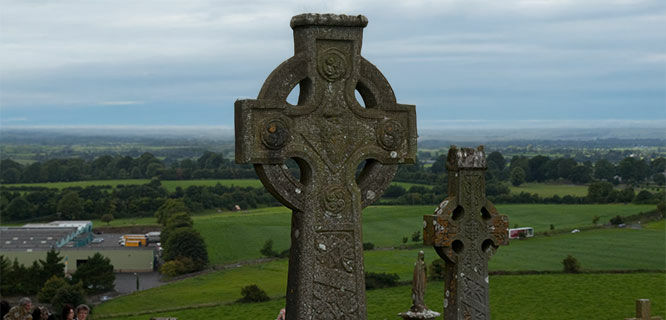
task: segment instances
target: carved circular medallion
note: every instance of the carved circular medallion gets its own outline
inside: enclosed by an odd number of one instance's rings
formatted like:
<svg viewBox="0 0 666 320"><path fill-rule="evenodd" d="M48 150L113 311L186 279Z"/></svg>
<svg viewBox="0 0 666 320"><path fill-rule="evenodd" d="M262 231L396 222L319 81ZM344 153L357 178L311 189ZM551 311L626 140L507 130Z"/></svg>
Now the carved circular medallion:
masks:
<svg viewBox="0 0 666 320"><path fill-rule="evenodd" d="M346 208L348 203L347 194L342 188L338 187L334 187L325 191L322 198L322 204L325 211L326 216L339 218L342 217L342 211Z"/></svg>
<svg viewBox="0 0 666 320"><path fill-rule="evenodd" d="M261 129L261 136L262 142L266 147L270 149L275 150L282 148L287 142L289 138L289 131L286 124L282 120L274 119L267 122Z"/></svg>
<svg viewBox="0 0 666 320"><path fill-rule="evenodd" d="M390 150L394 150L398 148L403 141L404 137L404 131L401 124L398 121L389 119L382 122L379 126L377 132L379 142L385 149Z"/></svg>
<svg viewBox="0 0 666 320"><path fill-rule="evenodd" d="M320 53L318 59L318 70L321 76L330 82L334 82L341 79L346 75L347 65L346 59L344 54L339 50L334 48L330 48Z"/></svg>

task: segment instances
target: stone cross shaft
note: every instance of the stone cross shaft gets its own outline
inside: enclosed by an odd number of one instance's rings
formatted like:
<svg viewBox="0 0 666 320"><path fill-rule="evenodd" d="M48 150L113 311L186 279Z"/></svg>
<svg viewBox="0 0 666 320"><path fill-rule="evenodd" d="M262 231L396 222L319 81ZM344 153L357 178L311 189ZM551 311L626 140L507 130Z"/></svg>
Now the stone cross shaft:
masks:
<svg viewBox="0 0 666 320"><path fill-rule="evenodd" d="M473 320L490 319L489 294L488 261L499 246L508 244L508 217L499 214L494 206L485 196L485 182L486 160L482 145L476 149L468 148L459 148L452 146L449 151L447 160L448 180L448 197L439 205L434 214L424 216L424 244L433 245L439 256L445 260L445 274L444 319L451 320L475 319Z"/></svg>
<svg viewBox="0 0 666 320"><path fill-rule="evenodd" d="M286 314L289 319L366 319L365 293L361 217L362 209L376 200L390 184L399 163L414 163L416 151L416 119L414 106L398 104L390 85L378 69L360 55L363 29L367 24L366 17L326 14L302 14L291 19L295 45L295 54L276 68L266 79L257 99L235 101L236 159L237 163L252 163L264 186L282 203L293 210L292 219ZM288 159L294 159L300 169L300 178L293 177L284 162ZM299 89L298 103L294 106L285 100L297 85ZM364 106L354 97L356 90L362 98ZM360 164L364 167L357 173Z"/></svg>

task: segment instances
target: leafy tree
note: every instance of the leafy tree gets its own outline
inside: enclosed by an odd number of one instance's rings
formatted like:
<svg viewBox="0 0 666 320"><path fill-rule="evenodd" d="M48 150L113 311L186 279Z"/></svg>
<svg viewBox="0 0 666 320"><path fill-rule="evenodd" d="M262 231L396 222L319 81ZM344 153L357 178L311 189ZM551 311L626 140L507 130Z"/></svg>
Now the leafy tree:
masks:
<svg viewBox="0 0 666 320"><path fill-rule="evenodd" d="M516 167L511 170L511 182L513 186L519 186L525 182L526 178L526 174L523 168L521 167Z"/></svg>
<svg viewBox="0 0 666 320"><path fill-rule="evenodd" d="M443 280L445 277L445 261L441 259L435 259L437 260L433 260L428 271L429 279L434 280Z"/></svg>
<svg viewBox="0 0 666 320"><path fill-rule="evenodd" d="M663 174L665 173L655 173L652 177L654 183L660 186L664 186L666 183L666 176Z"/></svg>
<svg viewBox="0 0 666 320"><path fill-rule="evenodd" d="M576 258L570 255L569 255L562 261L563 267L563 269L565 273L579 273L581 268L580 264Z"/></svg>
<svg viewBox="0 0 666 320"><path fill-rule="evenodd" d="M108 214L103 214L100 219L101 221L106 223L108 227L109 224L114 218L112 214L106 213Z"/></svg>
<svg viewBox="0 0 666 320"><path fill-rule="evenodd" d="M610 223L613 225L619 225L623 223L624 223L624 217L623 219L620 215L616 215L616 216L610 219Z"/></svg>
<svg viewBox="0 0 666 320"><path fill-rule="evenodd" d="M436 174L445 173L446 171L446 155L441 155L437 157L437 158L430 168L431 172Z"/></svg>
<svg viewBox="0 0 666 320"><path fill-rule="evenodd" d="M10 260L3 255L0 255L0 280L0 293L3 297L11 294L13 290L13 282L11 277L12 275L12 266Z"/></svg>
<svg viewBox="0 0 666 320"><path fill-rule="evenodd" d="M65 274L64 273L65 264L62 263L63 257L60 256L58 252L52 249L47 252L46 261L40 259L39 262L41 266L42 270L42 275L40 279L39 283L44 283L48 279L55 277L63 278Z"/></svg>
<svg viewBox="0 0 666 320"><path fill-rule="evenodd" d="M545 174L547 165L551 158L541 155L537 155L528 160L528 168L526 180L529 181L536 181L541 182L545 180L546 176Z"/></svg>
<svg viewBox="0 0 666 320"><path fill-rule="evenodd" d="M506 165L506 161L500 152L496 151L494 151L489 154L487 158L488 166L489 170L495 170L502 171Z"/></svg>
<svg viewBox="0 0 666 320"><path fill-rule="evenodd" d="M574 177L571 177L575 174L573 169L577 168L577 163L574 159L568 158L559 158L557 162L557 177L554 177L554 179L561 178L574 180ZM590 172L591 175L591 169ZM555 161L557 160L552 160Z"/></svg>
<svg viewBox="0 0 666 320"><path fill-rule="evenodd" d="M529 169L529 160L527 157L523 156L513 156L510 162L510 170L512 171L517 167L519 167L523 169L525 173L527 173Z"/></svg>
<svg viewBox="0 0 666 320"><path fill-rule="evenodd" d="M491 180L487 182L486 187L486 195L489 196L495 196L509 194L510 192L510 188L504 183L500 182L496 180Z"/></svg>
<svg viewBox="0 0 666 320"><path fill-rule="evenodd" d="M160 237L162 243L166 243L171 234L176 230L183 228L193 228L193 223L192 219L190 215L184 212L178 212L171 215L167 222L165 227L162 229Z"/></svg>
<svg viewBox="0 0 666 320"><path fill-rule="evenodd" d="M0 161L0 178L2 183L15 183L20 181L21 176L22 166L18 163L10 159L4 159Z"/></svg>
<svg viewBox="0 0 666 320"><path fill-rule="evenodd" d="M384 193L384 196L390 198L396 198L406 193L406 192L405 188L399 185L390 185L386 190Z"/></svg>
<svg viewBox="0 0 666 320"><path fill-rule="evenodd" d="M76 306L77 305L86 303L85 296L85 292L83 288L83 284L79 282L71 286L68 284L57 289L52 299L51 300L51 304L54 310L62 310L65 304L68 304Z"/></svg>
<svg viewBox="0 0 666 320"><path fill-rule="evenodd" d="M260 252L263 256L271 258L272 257L276 257L280 254L273 250L273 241L272 239L268 239L264 244Z"/></svg>
<svg viewBox="0 0 666 320"><path fill-rule="evenodd" d="M661 213L662 215L666 214L666 202L663 200L657 204L657 212Z"/></svg>
<svg viewBox="0 0 666 320"><path fill-rule="evenodd" d="M653 159L650 163L650 171L652 174L661 173L663 174L666 170L666 158L662 157L660 157Z"/></svg>
<svg viewBox="0 0 666 320"><path fill-rule="evenodd" d="M635 194L634 189L631 187L627 187L620 192L619 192L616 198L616 201L619 202L629 203L633 201Z"/></svg>
<svg viewBox="0 0 666 320"><path fill-rule="evenodd" d="M260 288L255 284L254 284L243 287L241 291L242 298L236 301L238 302L244 303L257 302L262 302L270 300L268 296L265 291Z"/></svg>
<svg viewBox="0 0 666 320"><path fill-rule="evenodd" d="M76 191L71 191L66 193L58 203L57 207L57 211L61 213L63 217L67 219L74 220L79 219L83 217L83 202Z"/></svg>
<svg viewBox="0 0 666 320"><path fill-rule="evenodd" d="M173 277L178 275L190 273L199 270L197 265L190 258L186 257L181 257L176 259L165 262L160 268L159 270L162 275L169 277Z"/></svg>
<svg viewBox="0 0 666 320"><path fill-rule="evenodd" d="M574 183L578 184L582 184L587 183L592 180L592 169L589 167L582 165L578 165L571 169L569 176L568 176L570 180Z"/></svg>
<svg viewBox="0 0 666 320"><path fill-rule="evenodd" d="M158 163L155 162L148 164L146 171L146 177L151 177L151 178L156 176L164 169L161 163Z"/></svg>
<svg viewBox="0 0 666 320"><path fill-rule="evenodd" d="M618 163L618 172L621 177L625 180L636 183L643 180L647 177L648 173L648 167L645 161L638 159L634 157L627 157Z"/></svg>
<svg viewBox="0 0 666 320"><path fill-rule="evenodd" d="M365 286L367 290L374 289L385 288L389 287L393 287L398 285L399 275L395 273L385 273L365 272Z"/></svg>
<svg viewBox="0 0 666 320"><path fill-rule="evenodd" d="M53 276L47 280L42 288L38 294L38 300L43 303L50 303L53 299L57 292L60 288L69 286L66 280L62 278L57 276Z"/></svg>
<svg viewBox="0 0 666 320"><path fill-rule="evenodd" d="M206 246L204 240L198 232L191 228L179 228L174 231L166 240L163 247L163 258L166 260L172 260L181 257L186 257L192 259L196 265L198 270L203 269L208 263L208 256Z"/></svg>
<svg viewBox="0 0 666 320"><path fill-rule="evenodd" d="M72 278L76 282L81 281L84 287L88 293L98 293L113 290L114 286L115 275L113 272L113 265L111 265L110 259L103 256L98 252L91 257L88 257L88 261L78 267Z"/></svg>
<svg viewBox="0 0 666 320"><path fill-rule="evenodd" d="M34 210L34 206L29 203L23 196L19 196L10 201L2 215L7 216L7 220L21 220L26 219L31 217Z"/></svg>
<svg viewBox="0 0 666 320"><path fill-rule="evenodd" d="M25 168L23 172L22 177L23 182L36 182L43 181L42 174L42 166L40 162L36 162L29 165Z"/></svg>
<svg viewBox="0 0 666 320"><path fill-rule="evenodd" d="M155 213L155 216L160 224L165 225L170 216L174 213L180 212L189 213L189 210L181 199L167 199L157 210Z"/></svg>
<svg viewBox="0 0 666 320"><path fill-rule="evenodd" d="M612 163L605 159L600 159L595 163L594 168L594 176L596 179L608 181L612 181L616 173L616 168Z"/></svg>
<svg viewBox="0 0 666 320"><path fill-rule="evenodd" d="M419 242L421 240L421 236L422 232L420 230L416 230L411 236L412 241L415 242Z"/></svg>
<svg viewBox="0 0 666 320"><path fill-rule="evenodd" d="M642 190L635 196L634 201L636 203L641 204L656 203L655 198L652 193L646 190Z"/></svg>
<svg viewBox="0 0 666 320"><path fill-rule="evenodd" d="M594 203L605 203L609 195L613 189L613 185L608 182L593 182L588 187L588 192L587 196L590 201Z"/></svg>
<svg viewBox="0 0 666 320"><path fill-rule="evenodd" d="M10 168L2 171L2 182L5 183L15 183L19 182L21 178L21 171L15 168Z"/></svg>

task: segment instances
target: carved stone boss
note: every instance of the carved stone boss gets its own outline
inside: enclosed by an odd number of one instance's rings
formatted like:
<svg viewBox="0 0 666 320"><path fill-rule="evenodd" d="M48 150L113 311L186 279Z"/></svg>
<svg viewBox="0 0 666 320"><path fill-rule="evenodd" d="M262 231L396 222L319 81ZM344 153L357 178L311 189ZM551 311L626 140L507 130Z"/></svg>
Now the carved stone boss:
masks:
<svg viewBox="0 0 666 320"><path fill-rule="evenodd" d="M424 244L433 245L439 256L445 260L445 284L444 309L445 319L490 319L490 313L488 289L488 261L500 245L508 245L508 217L499 214L494 206L485 196L485 182L486 160L482 145L476 149L451 146L447 160L449 196L439 205L434 214L424 216Z"/></svg>
<svg viewBox="0 0 666 320"><path fill-rule="evenodd" d="M368 23L364 16L304 14L293 17L291 21L295 44L295 55L278 66L267 78L256 100L240 100L235 102L236 162L252 163L264 186L282 203L293 210L286 313L289 319L366 319L361 217L362 209L376 200L389 185L400 163L414 163L416 151L416 122L414 106L398 104L391 87L379 70L360 55L363 29ZM291 157L300 166L300 179L294 178L283 163ZM301 88L297 106L286 102L288 95L297 85ZM362 96L365 108L355 99L355 89ZM358 164L364 164L362 171L356 176Z"/></svg>

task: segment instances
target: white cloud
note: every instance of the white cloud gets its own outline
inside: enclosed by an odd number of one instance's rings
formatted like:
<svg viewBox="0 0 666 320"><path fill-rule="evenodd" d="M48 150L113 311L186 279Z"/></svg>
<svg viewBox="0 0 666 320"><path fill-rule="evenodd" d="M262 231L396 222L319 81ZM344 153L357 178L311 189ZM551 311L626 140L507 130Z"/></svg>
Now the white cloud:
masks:
<svg viewBox="0 0 666 320"><path fill-rule="evenodd" d="M111 106L119 106L134 105L141 104L144 102L138 101L131 101L127 100L129 101L104 101L99 103L100 105Z"/></svg>

